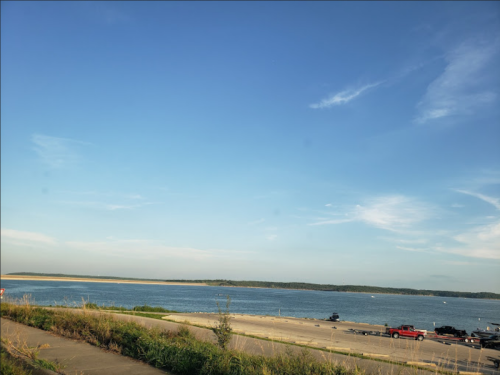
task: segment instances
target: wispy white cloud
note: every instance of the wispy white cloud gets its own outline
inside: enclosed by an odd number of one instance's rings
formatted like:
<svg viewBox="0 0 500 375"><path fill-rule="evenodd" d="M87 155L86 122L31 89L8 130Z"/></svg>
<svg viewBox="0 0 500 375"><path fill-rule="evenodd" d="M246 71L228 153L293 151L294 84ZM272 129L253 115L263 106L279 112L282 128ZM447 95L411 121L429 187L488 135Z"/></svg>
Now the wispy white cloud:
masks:
<svg viewBox="0 0 500 375"><path fill-rule="evenodd" d="M332 204L328 203L329 204L325 204L325 207L332 207Z"/></svg>
<svg viewBox="0 0 500 375"><path fill-rule="evenodd" d="M356 221L356 218L352 217L354 218L336 219L328 219L320 218L318 219L320 220L313 223L308 224L312 226L320 225L339 224Z"/></svg>
<svg viewBox="0 0 500 375"><path fill-rule="evenodd" d="M441 247L437 247L436 250L443 252L455 254L473 258L496 259L500 259L500 222L489 224L490 225L479 226L458 235L453 238L461 244L459 246Z"/></svg>
<svg viewBox="0 0 500 375"><path fill-rule="evenodd" d="M486 202L492 205L496 208L500 210L500 199L498 198L491 197L478 193L465 190L455 189L457 192L468 195L473 196Z"/></svg>
<svg viewBox="0 0 500 375"><path fill-rule="evenodd" d="M443 73L429 85L423 98L417 106L418 115L414 122L422 124L429 121L454 115L465 115L472 114L483 105L493 103L497 98L497 90L491 79L492 69L489 69L491 62L498 53L500 44L498 38L493 41L485 41L469 40L463 43L446 55L447 65Z"/></svg>
<svg viewBox="0 0 500 375"><path fill-rule="evenodd" d="M456 266L470 266L478 264L476 262L462 261L446 261L442 263Z"/></svg>
<svg viewBox="0 0 500 375"><path fill-rule="evenodd" d="M59 201L59 203L64 204L84 207L93 208L99 210L106 210L110 211L123 210L130 210L139 208L144 207L149 205L160 204L160 202L143 202L134 204L130 204L124 203L126 204L109 203L97 201Z"/></svg>
<svg viewBox="0 0 500 375"><path fill-rule="evenodd" d="M144 198L139 194L128 194L130 195L125 195L126 198L137 200L143 200Z"/></svg>
<svg viewBox="0 0 500 375"><path fill-rule="evenodd" d="M157 261L161 259L168 260L177 259L181 259L201 261L208 259L225 259L229 256L235 259L243 258L252 253L251 251L228 250L222 249L202 249L186 246L170 246L162 241L157 240L139 239L118 239L113 236L107 236L105 240L91 241L62 241L42 233L23 231L1 228L1 241L15 246L24 247L46 247L50 245L51 248L64 249L66 254L77 250L83 254L115 257L124 258L151 259Z"/></svg>
<svg viewBox="0 0 500 375"><path fill-rule="evenodd" d="M123 193L110 191L106 192L92 190L88 191L73 191L61 190L58 192L71 195L95 196L100 197L115 198L133 200L142 200L146 199L140 194L134 193Z"/></svg>
<svg viewBox="0 0 500 375"><path fill-rule="evenodd" d="M413 199L399 195L374 198L370 200L365 204L351 207L345 212L345 218L339 219L320 221L308 225L318 225L337 224L349 222L362 222L375 227L395 232L400 232L411 227L414 224L424 220L429 216L430 208L423 204Z"/></svg>
<svg viewBox="0 0 500 375"><path fill-rule="evenodd" d="M144 240L118 240L114 239L105 241L69 241L64 244L69 248L87 252L103 254L111 256L117 256L130 258L153 259L157 260L164 258L185 258L195 260L203 260L214 256L214 251L205 250L188 247L183 247L167 246L156 241Z"/></svg>
<svg viewBox="0 0 500 375"><path fill-rule="evenodd" d="M378 237L381 239L389 242L403 244L424 244L428 243L428 240L424 238L412 239L395 238L383 237Z"/></svg>
<svg viewBox="0 0 500 375"><path fill-rule="evenodd" d="M148 200L140 194L134 193L109 192L89 191L61 191L59 192L78 197L74 200L61 200L57 203L92 208L100 210L107 210L111 211L122 210L130 210L156 204L161 204L161 202L153 202ZM80 196L91 197L92 200L78 200L82 197Z"/></svg>
<svg viewBox="0 0 500 375"><path fill-rule="evenodd" d="M48 245L52 245L56 244L56 240L53 238L43 234L34 232L20 231L11 229L1 228L1 237L2 241L7 241L11 242L13 241L17 243L32 243Z"/></svg>
<svg viewBox="0 0 500 375"><path fill-rule="evenodd" d="M428 253L431 252L427 249L417 248L413 247L401 246L396 246L398 249L406 251L415 252L421 252Z"/></svg>
<svg viewBox="0 0 500 375"><path fill-rule="evenodd" d="M266 220L263 218L256 220L248 223L248 225L251 225L252 226L260 224L265 222Z"/></svg>
<svg viewBox="0 0 500 375"><path fill-rule="evenodd" d="M65 242L65 246L71 249L76 249L84 252L131 258L150 259L157 261L161 259L183 259L199 261L203 261L208 259L227 258L229 255L235 259L247 256L253 252L247 251L236 251L220 249L202 249L185 246L169 246L160 241L137 239L122 240L112 237L104 241L71 241Z"/></svg>
<svg viewBox="0 0 500 375"><path fill-rule="evenodd" d="M108 25L125 24L129 24L135 20L127 13L123 12L123 10L116 7L114 3L96 2L78 2L76 6L78 11L79 15L83 15L87 17L91 20L98 23Z"/></svg>
<svg viewBox="0 0 500 375"><path fill-rule="evenodd" d="M266 239L270 241L273 241L279 236L275 234L270 234L266 236Z"/></svg>
<svg viewBox="0 0 500 375"><path fill-rule="evenodd" d="M372 88L379 86L383 81L370 84L366 85L356 89L342 91L332 95L322 100L318 103L312 104L308 107L315 109L329 108L333 106L345 104L351 101L360 95L364 92Z"/></svg>
<svg viewBox="0 0 500 375"><path fill-rule="evenodd" d="M91 145L90 143L69 139L49 136L38 134L33 134L31 138L32 141L35 145L34 149L43 163L51 168L62 168L72 166L81 159L77 151L77 147L84 145Z"/></svg>
<svg viewBox="0 0 500 375"><path fill-rule="evenodd" d="M276 191L271 191L266 193L254 196L253 199L261 199L276 198L284 196L290 195L290 191L282 190L274 190Z"/></svg>

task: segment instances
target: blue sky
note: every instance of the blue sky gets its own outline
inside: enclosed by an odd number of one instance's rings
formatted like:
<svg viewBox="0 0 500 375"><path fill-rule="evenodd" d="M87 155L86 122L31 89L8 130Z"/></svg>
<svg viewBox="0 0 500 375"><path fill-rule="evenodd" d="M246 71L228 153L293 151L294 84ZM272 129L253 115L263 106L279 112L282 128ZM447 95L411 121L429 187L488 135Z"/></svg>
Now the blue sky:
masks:
<svg viewBox="0 0 500 375"><path fill-rule="evenodd" d="M1 272L23 271L177 279L221 278L500 292L500 75L500 4L494 2L1 2Z"/></svg>

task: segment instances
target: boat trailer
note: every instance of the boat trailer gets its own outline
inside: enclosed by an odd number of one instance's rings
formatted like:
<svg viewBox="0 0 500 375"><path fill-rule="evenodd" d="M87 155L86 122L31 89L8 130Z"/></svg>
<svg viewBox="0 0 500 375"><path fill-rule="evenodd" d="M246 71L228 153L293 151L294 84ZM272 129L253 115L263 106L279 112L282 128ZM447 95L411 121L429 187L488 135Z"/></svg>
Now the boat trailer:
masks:
<svg viewBox="0 0 500 375"><path fill-rule="evenodd" d="M353 333L354 334L361 334L365 336L372 335L376 336L380 336L385 335L385 333L380 331L375 331L352 329L353 328L349 329L348 330L348 331Z"/></svg>

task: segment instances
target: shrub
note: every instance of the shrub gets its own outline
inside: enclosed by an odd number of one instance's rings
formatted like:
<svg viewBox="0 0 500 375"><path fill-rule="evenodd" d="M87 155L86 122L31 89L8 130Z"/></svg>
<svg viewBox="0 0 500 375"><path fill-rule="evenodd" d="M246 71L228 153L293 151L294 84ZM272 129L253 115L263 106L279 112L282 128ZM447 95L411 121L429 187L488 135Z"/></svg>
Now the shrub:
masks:
<svg viewBox="0 0 500 375"><path fill-rule="evenodd" d="M212 329L216 336L218 344L221 349L226 350L229 343L231 339L231 335L232 329L230 323L230 317L229 308L231 300L229 296L227 296L226 309L224 312L222 311L218 301L217 300L218 314L218 321Z"/></svg>

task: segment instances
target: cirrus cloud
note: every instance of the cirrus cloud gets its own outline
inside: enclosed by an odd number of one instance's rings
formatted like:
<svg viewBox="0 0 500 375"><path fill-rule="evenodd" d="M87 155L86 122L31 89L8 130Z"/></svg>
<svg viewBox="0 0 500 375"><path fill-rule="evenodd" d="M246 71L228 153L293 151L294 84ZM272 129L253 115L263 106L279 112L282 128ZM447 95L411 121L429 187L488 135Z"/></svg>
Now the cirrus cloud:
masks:
<svg viewBox="0 0 500 375"><path fill-rule="evenodd" d="M1 237L2 241L5 241L19 243L32 243L46 245L52 245L56 244L56 240L51 237L41 233L24 231L2 228L1 231Z"/></svg>
<svg viewBox="0 0 500 375"><path fill-rule="evenodd" d="M383 81L370 84L366 85L356 89L352 89L339 92L328 97L322 100L318 103L316 103L309 105L310 108L315 109L329 108L333 106L345 104L351 101L369 89L379 86Z"/></svg>
<svg viewBox="0 0 500 375"><path fill-rule="evenodd" d="M414 122L421 124L434 120L455 115L467 115L472 114L480 107L494 102L497 98L497 89L493 81L490 67L500 49L500 39L497 35L496 40L490 41L467 40L456 48L448 52L446 56L447 65L442 74L431 83L421 101L417 105L418 115Z"/></svg>

